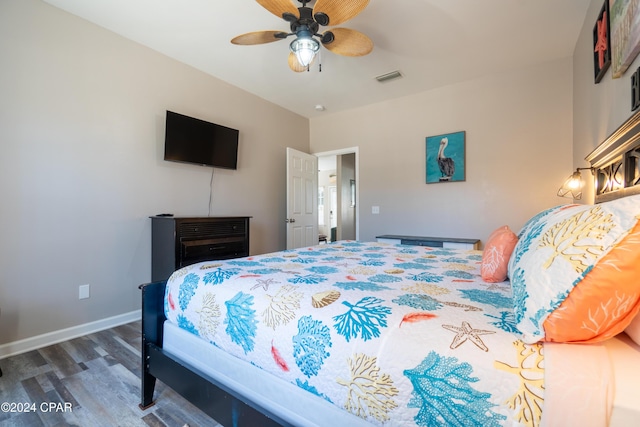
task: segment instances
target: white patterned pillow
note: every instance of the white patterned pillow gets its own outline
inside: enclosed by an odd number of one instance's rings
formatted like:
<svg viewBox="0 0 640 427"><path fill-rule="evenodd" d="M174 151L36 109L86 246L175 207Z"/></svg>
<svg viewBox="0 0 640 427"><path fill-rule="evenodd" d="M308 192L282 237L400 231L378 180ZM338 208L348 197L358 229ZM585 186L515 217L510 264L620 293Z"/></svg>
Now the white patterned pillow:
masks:
<svg viewBox="0 0 640 427"><path fill-rule="evenodd" d="M640 308L640 194L596 205L566 205L546 210L529 220L522 231L509 263L509 276L512 282L516 323L524 341L531 344L540 341L571 342L594 342L604 340L622 331L631 321Z"/></svg>

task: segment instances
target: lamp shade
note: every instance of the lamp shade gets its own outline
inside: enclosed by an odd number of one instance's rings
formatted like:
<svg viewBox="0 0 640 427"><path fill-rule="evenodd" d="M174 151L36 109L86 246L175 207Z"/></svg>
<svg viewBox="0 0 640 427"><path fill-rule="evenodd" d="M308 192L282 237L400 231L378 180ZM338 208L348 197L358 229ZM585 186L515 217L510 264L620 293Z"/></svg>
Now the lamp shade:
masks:
<svg viewBox="0 0 640 427"><path fill-rule="evenodd" d="M297 38L291 42L290 49L296 56L298 61L303 67L307 67L313 60L320 47L320 45L318 41L312 38L311 33L306 30L300 30L297 35Z"/></svg>
<svg viewBox="0 0 640 427"><path fill-rule="evenodd" d="M585 182L581 174L580 170L589 169L591 170L591 168L577 168L575 172L566 179L564 183L559 189L557 193L558 197L563 197L570 198L578 200L582 198L582 189L584 188Z"/></svg>

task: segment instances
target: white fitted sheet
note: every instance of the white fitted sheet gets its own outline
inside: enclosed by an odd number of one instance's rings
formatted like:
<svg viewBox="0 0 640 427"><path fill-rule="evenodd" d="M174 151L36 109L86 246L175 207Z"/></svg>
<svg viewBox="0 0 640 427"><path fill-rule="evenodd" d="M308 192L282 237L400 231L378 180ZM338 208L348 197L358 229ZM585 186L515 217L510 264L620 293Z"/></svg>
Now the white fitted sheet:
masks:
<svg viewBox="0 0 640 427"><path fill-rule="evenodd" d="M545 399L542 422L543 427L564 427L568 426L591 427L627 427L640 425L640 347L631 340L626 334L622 333L604 342L595 344L575 344L545 343Z"/></svg>
<svg viewBox="0 0 640 427"><path fill-rule="evenodd" d="M183 330L169 322L164 322L163 349L199 370L216 381L237 391L248 399L260 405L295 426L338 426L347 425L351 427L365 426L371 427L369 423L310 393L293 384L278 379L261 369L224 352L193 334Z"/></svg>
<svg viewBox="0 0 640 427"><path fill-rule="evenodd" d="M610 427L624 427L640 425L640 346L632 341L625 333L622 333L612 339L608 340L603 344L607 350L612 364L615 386L615 391L612 412L610 422Z"/></svg>
<svg viewBox="0 0 640 427"><path fill-rule="evenodd" d="M601 344L591 344L587 345L556 343L544 343L545 361L545 400L542 415L542 427L607 427L612 409L614 391L613 374L609 356L606 348Z"/></svg>

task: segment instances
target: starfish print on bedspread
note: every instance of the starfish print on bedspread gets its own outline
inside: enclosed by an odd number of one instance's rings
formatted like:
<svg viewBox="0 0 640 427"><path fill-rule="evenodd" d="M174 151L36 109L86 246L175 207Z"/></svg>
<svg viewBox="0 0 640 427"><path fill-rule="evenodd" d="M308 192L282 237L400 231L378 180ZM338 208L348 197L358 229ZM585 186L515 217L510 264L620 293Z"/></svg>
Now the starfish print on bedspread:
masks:
<svg viewBox="0 0 640 427"><path fill-rule="evenodd" d="M453 332L457 332L450 346L451 349L456 349L465 342L469 340L482 350L488 353L488 347L484 343L480 337L480 335L494 334L496 331L473 329L469 323L463 320L461 327L457 327L452 325L442 325L442 327Z"/></svg>
<svg viewBox="0 0 640 427"><path fill-rule="evenodd" d="M256 283L252 288L251 286L251 290L254 290L260 287L264 288L263 289L263 290L268 291L269 286L272 284L279 283L279 282L272 278L267 278L269 279L258 279L257 278Z"/></svg>

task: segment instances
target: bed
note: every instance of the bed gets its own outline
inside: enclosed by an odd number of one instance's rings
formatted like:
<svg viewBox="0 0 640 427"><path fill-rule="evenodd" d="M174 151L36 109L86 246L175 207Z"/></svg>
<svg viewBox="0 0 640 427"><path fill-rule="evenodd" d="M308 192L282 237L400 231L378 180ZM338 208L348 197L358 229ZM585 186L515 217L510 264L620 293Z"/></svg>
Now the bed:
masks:
<svg viewBox="0 0 640 427"><path fill-rule="evenodd" d="M640 405L632 397L640 379L640 321L637 314L640 309L640 207L637 134L640 116L634 116L587 157L597 178L597 205L563 205L548 209L531 218L517 234L503 226L490 235L483 251L407 246L373 242L345 241L231 260L198 263L176 271L168 281L142 285L143 327L141 408L152 405L156 378L167 384L225 426L285 425L306 426L347 425L413 426L450 425L625 425L640 416Z"/></svg>

